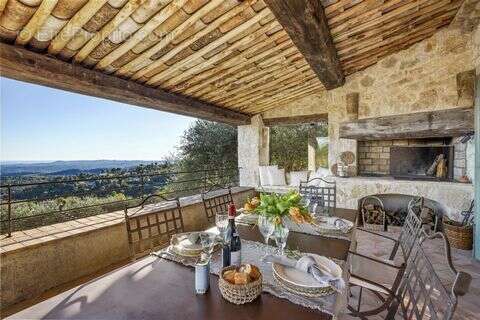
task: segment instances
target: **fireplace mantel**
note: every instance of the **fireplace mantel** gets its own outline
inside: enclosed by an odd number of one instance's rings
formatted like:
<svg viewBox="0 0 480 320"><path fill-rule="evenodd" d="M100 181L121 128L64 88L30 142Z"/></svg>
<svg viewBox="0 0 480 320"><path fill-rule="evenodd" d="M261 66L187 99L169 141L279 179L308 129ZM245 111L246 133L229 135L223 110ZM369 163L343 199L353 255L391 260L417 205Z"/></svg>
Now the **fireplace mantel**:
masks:
<svg viewBox="0 0 480 320"><path fill-rule="evenodd" d="M413 113L400 115L363 119L341 123L340 126L340 138L363 140L398 139L446 137L453 137L460 136L474 132L474 108L457 108L437 111Z"/></svg>
<svg viewBox="0 0 480 320"><path fill-rule="evenodd" d="M384 194L401 194L415 196L422 196L435 201L444 206L445 212L449 218L459 221L461 220L460 212L469 208L470 203L474 195L474 189L472 184L452 182L409 181L398 180L388 177L355 177L345 178L335 177L337 184L337 207L356 209L358 208L360 199L369 195Z"/></svg>

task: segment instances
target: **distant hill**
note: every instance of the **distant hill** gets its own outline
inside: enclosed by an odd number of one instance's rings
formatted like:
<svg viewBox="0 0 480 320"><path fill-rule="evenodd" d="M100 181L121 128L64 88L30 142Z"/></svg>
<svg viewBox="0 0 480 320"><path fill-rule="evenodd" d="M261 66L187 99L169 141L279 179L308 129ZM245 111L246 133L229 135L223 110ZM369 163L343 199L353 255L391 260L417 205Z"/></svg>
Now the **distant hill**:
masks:
<svg viewBox="0 0 480 320"><path fill-rule="evenodd" d="M141 164L148 164L161 161L126 160L81 160L77 161L64 161L42 162L31 162L27 163L13 162L4 162L0 164L0 174L4 176L12 176L38 174L55 175L76 175L80 173L100 173L106 169L118 168L125 169L137 166Z"/></svg>

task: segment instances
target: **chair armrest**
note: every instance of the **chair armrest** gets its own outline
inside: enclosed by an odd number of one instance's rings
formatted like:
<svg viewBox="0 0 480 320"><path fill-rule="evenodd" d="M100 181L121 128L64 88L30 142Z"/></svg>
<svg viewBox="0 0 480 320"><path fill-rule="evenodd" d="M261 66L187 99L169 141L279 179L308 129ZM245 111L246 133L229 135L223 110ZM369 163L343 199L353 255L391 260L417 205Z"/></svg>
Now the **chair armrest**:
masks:
<svg viewBox="0 0 480 320"><path fill-rule="evenodd" d="M405 268L404 263L400 264L402 265L397 265L393 263L389 263L383 260L368 256L355 252L349 250L349 252L348 253L371 261L379 263L383 265L391 267L399 270Z"/></svg>
<svg viewBox="0 0 480 320"><path fill-rule="evenodd" d="M394 242L397 242L397 239L381 234L373 231L367 230L362 228L358 228L356 229L367 233L368 233L385 238L386 239L390 240Z"/></svg>

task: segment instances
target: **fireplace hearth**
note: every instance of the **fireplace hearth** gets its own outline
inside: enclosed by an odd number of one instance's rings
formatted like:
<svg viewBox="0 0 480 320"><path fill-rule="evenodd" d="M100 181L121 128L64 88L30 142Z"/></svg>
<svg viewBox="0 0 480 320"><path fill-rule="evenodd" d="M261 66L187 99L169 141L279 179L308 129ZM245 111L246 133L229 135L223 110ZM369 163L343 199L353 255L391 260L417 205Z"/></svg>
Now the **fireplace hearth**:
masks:
<svg viewBox="0 0 480 320"><path fill-rule="evenodd" d="M435 180L445 181L449 181L453 180L454 146L430 146L394 146L390 148L390 175L397 179Z"/></svg>

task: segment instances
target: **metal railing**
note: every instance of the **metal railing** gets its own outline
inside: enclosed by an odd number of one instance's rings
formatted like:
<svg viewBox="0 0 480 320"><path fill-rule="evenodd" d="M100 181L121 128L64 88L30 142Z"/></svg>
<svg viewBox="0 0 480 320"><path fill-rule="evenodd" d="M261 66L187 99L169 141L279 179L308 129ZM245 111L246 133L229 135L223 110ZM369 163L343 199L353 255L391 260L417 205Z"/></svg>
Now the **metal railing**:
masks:
<svg viewBox="0 0 480 320"><path fill-rule="evenodd" d="M13 231L23 230L119 210L139 202L148 195L157 194L172 196L188 196L208 190L213 185L238 186L238 168L222 168L220 169L206 169L195 171L185 171L149 173L130 173L118 175L109 175L105 174L92 177L69 179L56 177L55 180L12 184L0 184L0 234L6 234L10 236Z"/></svg>

